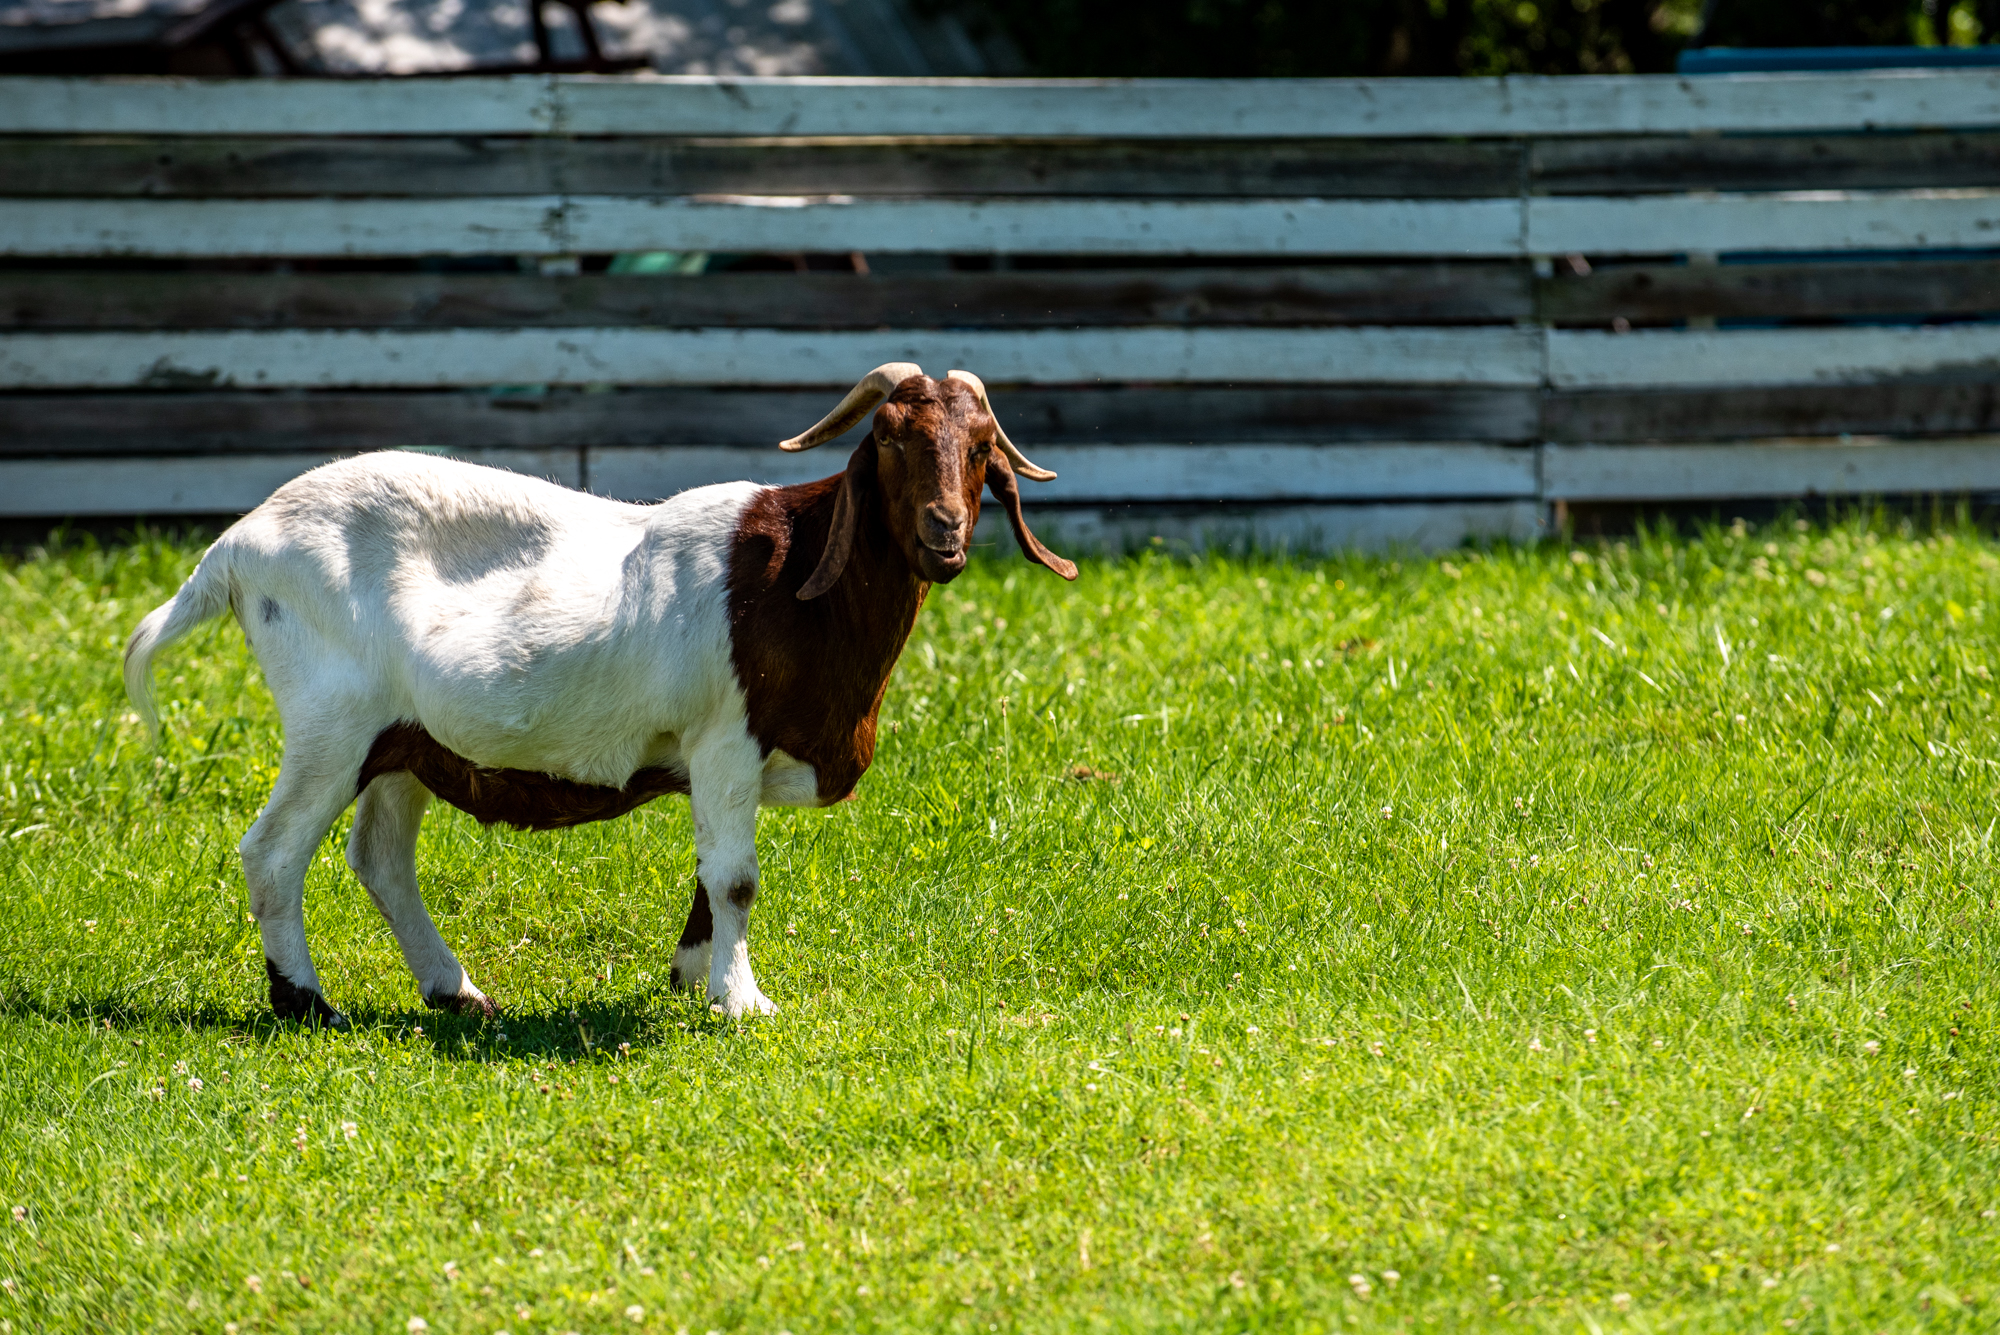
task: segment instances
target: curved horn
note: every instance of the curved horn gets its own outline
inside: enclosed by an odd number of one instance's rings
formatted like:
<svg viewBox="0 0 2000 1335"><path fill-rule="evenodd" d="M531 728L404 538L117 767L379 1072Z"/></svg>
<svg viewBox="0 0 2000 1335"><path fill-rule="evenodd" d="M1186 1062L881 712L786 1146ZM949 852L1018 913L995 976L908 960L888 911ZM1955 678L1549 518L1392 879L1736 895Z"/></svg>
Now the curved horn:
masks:
<svg viewBox="0 0 2000 1335"><path fill-rule="evenodd" d="M951 370L946 378L966 384L975 394L982 408L994 419L996 441L1019 475L1038 481L1047 481L1057 478L1057 473L1036 466L1019 451L999 425L982 381L975 374L961 370Z"/></svg>
<svg viewBox="0 0 2000 1335"><path fill-rule="evenodd" d="M796 452L813 448L839 436L852 427L884 399L905 379L924 374L918 364L893 362L880 365L861 379L829 414L805 433L779 443L780 450Z"/></svg>

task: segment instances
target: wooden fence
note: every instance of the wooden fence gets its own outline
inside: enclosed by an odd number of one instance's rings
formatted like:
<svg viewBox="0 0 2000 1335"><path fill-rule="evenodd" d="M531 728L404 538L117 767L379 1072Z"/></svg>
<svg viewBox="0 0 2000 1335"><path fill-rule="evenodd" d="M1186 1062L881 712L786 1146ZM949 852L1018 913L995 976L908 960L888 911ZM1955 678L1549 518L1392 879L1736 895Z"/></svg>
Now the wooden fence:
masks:
<svg viewBox="0 0 2000 1335"><path fill-rule="evenodd" d="M1534 535L1558 503L2000 491L2000 75L1976 70L1802 75L1404 81L1092 82L540 77L369 82L7 79L0 93L0 515L235 513L323 458L388 445L451 451L636 500L727 477L791 481L832 471L842 449L789 457L774 450L873 364L896 359L979 372L1013 438L1062 476L1030 497L1074 542L1229 532L1285 543L1452 543L1470 535ZM868 272L602 273L603 257L658 253L855 255Z"/></svg>

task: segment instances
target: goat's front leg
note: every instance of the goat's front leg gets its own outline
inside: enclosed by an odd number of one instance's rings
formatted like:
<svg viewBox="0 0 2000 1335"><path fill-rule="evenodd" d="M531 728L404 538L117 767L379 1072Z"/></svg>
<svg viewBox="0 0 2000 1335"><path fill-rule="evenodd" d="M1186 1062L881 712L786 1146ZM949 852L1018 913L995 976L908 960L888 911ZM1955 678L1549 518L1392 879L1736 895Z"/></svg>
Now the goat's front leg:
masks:
<svg viewBox="0 0 2000 1335"><path fill-rule="evenodd" d="M690 969L706 954L707 998L729 1016L774 1013L775 1005L759 990L750 965L747 941L748 914L759 888L754 831L763 782L763 760L755 740L740 732L694 749L689 757L690 798L695 829L697 860L696 902L675 958L675 982L691 986L698 975ZM694 941L707 918L709 941Z"/></svg>

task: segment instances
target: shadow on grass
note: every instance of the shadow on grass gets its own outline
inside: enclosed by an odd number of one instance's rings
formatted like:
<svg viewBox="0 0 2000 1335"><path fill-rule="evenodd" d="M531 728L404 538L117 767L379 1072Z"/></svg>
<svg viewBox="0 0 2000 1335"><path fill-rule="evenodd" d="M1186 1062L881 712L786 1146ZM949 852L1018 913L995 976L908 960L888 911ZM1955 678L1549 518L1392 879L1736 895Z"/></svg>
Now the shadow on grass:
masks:
<svg viewBox="0 0 2000 1335"><path fill-rule="evenodd" d="M345 1010L351 1029L343 1033L277 1017L267 1007L231 1008L216 1004L152 1007L120 996L81 997L57 1002L8 998L0 989L0 1020L34 1019L55 1027L79 1027L129 1033L174 1029L218 1035L224 1043L261 1044L307 1032L333 1044L358 1036L428 1044L442 1060L477 1062L616 1058L622 1045L643 1050L668 1035L720 1035L734 1027L692 997L663 990L603 1003L502 1009L497 1020L430 1010L421 1006L393 1007L361 1006Z"/></svg>

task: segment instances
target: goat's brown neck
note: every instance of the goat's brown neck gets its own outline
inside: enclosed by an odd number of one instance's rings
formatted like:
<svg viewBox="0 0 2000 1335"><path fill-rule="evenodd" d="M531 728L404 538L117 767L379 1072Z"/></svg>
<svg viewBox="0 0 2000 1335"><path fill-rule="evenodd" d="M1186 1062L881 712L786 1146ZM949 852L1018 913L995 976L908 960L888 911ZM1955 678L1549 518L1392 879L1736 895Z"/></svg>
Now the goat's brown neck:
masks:
<svg viewBox="0 0 2000 1335"><path fill-rule="evenodd" d="M817 566L831 531L841 476L758 493L741 518L731 555L729 605L734 666L746 696L750 731L767 754L775 748L815 768L822 804L848 797L873 758L878 704L930 586L913 571L885 520L880 495L873 486L863 489L852 553L840 577L825 594L805 602L795 597Z"/></svg>

